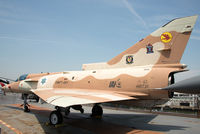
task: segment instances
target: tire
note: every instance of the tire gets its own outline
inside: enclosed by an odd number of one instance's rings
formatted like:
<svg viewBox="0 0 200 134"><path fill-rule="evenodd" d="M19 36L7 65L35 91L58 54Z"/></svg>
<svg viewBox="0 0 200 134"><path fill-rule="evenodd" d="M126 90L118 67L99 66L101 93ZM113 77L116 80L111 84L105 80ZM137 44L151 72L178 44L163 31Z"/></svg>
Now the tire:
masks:
<svg viewBox="0 0 200 134"><path fill-rule="evenodd" d="M63 118L62 114L58 111L52 111L49 117L50 124L54 125L61 124L63 122Z"/></svg>
<svg viewBox="0 0 200 134"><path fill-rule="evenodd" d="M28 106L25 106L24 108L24 112L30 112L30 108L29 110Z"/></svg>
<svg viewBox="0 0 200 134"><path fill-rule="evenodd" d="M102 107L98 105L94 105L94 107L92 109L92 116L102 116L103 115L103 111Z"/></svg>

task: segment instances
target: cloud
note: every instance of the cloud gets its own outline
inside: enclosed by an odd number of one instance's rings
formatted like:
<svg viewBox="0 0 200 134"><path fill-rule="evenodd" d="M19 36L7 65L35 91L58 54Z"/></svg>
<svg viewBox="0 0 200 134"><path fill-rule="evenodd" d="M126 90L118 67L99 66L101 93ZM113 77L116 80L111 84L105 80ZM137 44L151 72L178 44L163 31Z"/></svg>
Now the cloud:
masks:
<svg viewBox="0 0 200 134"><path fill-rule="evenodd" d="M194 70L190 70L185 72L175 74L175 76L176 82L184 80L198 75L200 74L200 69L192 69Z"/></svg>
<svg viewBox="0 0 200 134"><path fill-rule="evenodd" d="M4 36L0 36L0 39L9 39L14 40L27 41L40 42L53 43L51 44L58 43L56 41L42 40L33 39L25 38L12 37Z"/></svg>
<svg viewBox="0 0 200 134"><path fill-rule="evenodd" d="M175 83L178 82L188 79L193 78L191 77L199 76L200 72L200 70L191 70L189 71L176 74L175 75Z"/></svg>
<svg viewBox="0 0 200 134"><path fill-rule="evenodd" d="M193 33L200 34L200 30L195 29L194 28Z"/></svg>
<svg viewBox="0 0 200 134"><path fill-rule="evenodd" d="M196 40L200 40L200 36L191 36L191 39Z"/></svg>
<svg viewBox="0 0 200 134"><path fill-rule="evenodd" d="M128 1L129 0L123 0L123 2L129 11L140 20L140 21L147 29L147 25L143 18L140 16L130 4Z"/></svg>
<svg viewBox="0 0 200 134"><path fill-rule="evenodd" d="M157 15L153 16L153 15L148 18L147 19L148 22L152 22L147 25L150 27L156 27L156 28L160 27L173 19L178 18L177 16L170 14L165 14L161 15Z"/></svg>
<svg viewBox="0 0 200 134"><path fill-rule="evenodd" d="M26 6L22 5L16 5L12 3L4 1L0 1L0 25L1 23L8 24L36 24L40 24L41 21L51 21L56 19L48 19L45 17L41 17L43 16L38 15L34 12L31 12L34 10L32 10Z"/></svg>

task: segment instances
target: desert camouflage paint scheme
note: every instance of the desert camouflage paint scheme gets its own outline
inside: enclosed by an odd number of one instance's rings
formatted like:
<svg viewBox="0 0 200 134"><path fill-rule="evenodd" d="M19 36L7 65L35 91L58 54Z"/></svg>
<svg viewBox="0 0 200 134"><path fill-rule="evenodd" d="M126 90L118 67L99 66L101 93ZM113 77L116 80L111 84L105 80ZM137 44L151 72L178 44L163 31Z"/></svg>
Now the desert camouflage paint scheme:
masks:
<svg viewBox="0 0 200 134"><path fill-rule="evenodd" d="M180 61L190 36L195 23L198 16L191 16L189 17L179 18L171 21L155 31L145 38L141 40L134 45L112 59L106 63L83 64L82 71L70 71L57 73L41 74L32 74L24 80L12 83L6 86L4 90L8 91L25 93L33 92L48 103L52 104L56 106L65 107L77 105L96 103L112 102L116 101L120 102L126 100L130 103L134 100L158 100L168 98L173 94L167 90L162 90L160 89L166 87L170 84L174 84L174 74L180 72L186 71L186 65L180 63Z"/></svg>

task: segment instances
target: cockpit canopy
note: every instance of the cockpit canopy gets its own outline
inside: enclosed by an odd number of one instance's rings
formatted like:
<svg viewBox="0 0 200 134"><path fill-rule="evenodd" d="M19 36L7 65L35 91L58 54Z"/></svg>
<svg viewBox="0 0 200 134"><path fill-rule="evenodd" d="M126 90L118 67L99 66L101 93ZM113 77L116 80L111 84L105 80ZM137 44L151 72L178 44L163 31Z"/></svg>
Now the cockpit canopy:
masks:
<svg viewBox="0 0 200 134"><path fill-rule="evenodd" d="M18 78L17 79L15 82L25 80L27 78L28 74L23 74L25 75L22 75Z"/></svg>

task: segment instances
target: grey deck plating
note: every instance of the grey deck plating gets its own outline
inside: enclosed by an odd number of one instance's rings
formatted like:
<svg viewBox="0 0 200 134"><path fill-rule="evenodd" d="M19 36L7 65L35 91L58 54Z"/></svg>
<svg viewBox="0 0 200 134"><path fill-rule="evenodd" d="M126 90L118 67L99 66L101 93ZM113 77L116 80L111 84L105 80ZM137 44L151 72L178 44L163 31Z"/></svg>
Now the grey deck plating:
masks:
<svg viewBox="0 0 200 134"><path fill-rule="evenodd" d="M31 103L31 113L24 113L22 109L17 105L12 105L10 104L21 103L23 102L19 98L19 96L13 95L9 95L5 96L0 96L0 123L1 133L5 134L14 133L23 133L23 134L27 133L31 134L42 133L52 134L59 133L74 133L92 134L95 133L137 133L141 134L142 133L149 134L149 133L153 134L164 133L168 134L177 133L187 134L189 133L196 134L200 133L199 125L200 127L200 120L196 118L181 117L175 116L163 115L159 115L148 113L142 113L134 112L119 110L113 110L104 108L104 115L102 120L94 120L89 117L91 109L91 107L85 106L85 114L81 114L78 112L71 110L71 114L65 119L63 124L57 127L46 125L46 122L48 122L48 117L53 107L51 105ZM5 123L9 126L7 126L1 122ZM16 130L12 130L13 127Z"/></svg>

